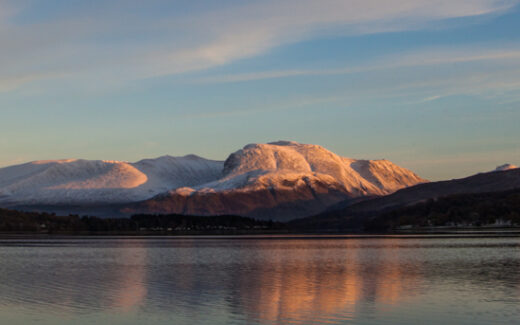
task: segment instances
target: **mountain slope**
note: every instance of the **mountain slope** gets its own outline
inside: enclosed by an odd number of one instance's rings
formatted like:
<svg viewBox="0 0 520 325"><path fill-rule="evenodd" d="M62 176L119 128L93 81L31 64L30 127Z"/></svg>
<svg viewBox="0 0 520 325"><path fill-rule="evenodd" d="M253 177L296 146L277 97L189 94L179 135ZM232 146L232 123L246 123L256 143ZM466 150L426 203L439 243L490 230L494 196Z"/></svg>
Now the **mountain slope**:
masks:
<svg viewBox="0 0 520 325"><path fill-rule="evenodd" d="M293 226L305 228L331 228L348 226L351 227L359 226L364 219L369 219L385 212L419 203L429 199L434 199L459 194L486 193L499 192L516 189L520 188L520 169L516 168L503 171L496 171L474 175L467 178L421 184L402 189L392 194L385 196L363 201L355 204L349 205L340 209L329 211L307 218L294 221Z"/></svg>
<svg viewBox="0 0 520 325"><path fill-rule="evenodd" d="M230 187L229 184L235 184L237 179L243 179L246 174L248 181L240 185L244 186L256 185L283 186L279 175L304 175L313 176L325 182L337 183L353 196L382 195L388 194L398 189L426 181L413 173L386 160L356 160L339 156L320 146L287 141L279 141L266 144L251 144L230 155L224 165L224 178L218 181L213 187L225 189ZM255 178L259 173L264 174L260 177Z"/></svg>
<svg viewBox="0 0 520 325"><path fill-rule="evenodd" d="M341 157L320 146L286 141L281 141L265 144L251 144L230 155L224 164L223 177L213 182L191 187L178 188L126 209L128 213L144 212L149 213L174 213L200 215L233 214L266 219L288 220L321 212L331 205L346 199L388 194L398 189L426 181L413 173L386 160L373 161L352 159Z"/></svg>
<svg viewBox="0 0 520 325"><path fill-rule="evenodd" d="M148 159L133 163L116 161L64 160L38 161L0 169L0 205L5 206L24 204L74 204L97 203L114 203L133 202L146 199L173 188L187 185L192 186L219 179L224 162L209 160L194 156L176 157L165 156L154 159Z"/></svg>
<svg viewBox="0 0 520 325"><path fill-rule="evenodd" d="M514 190L480 193L456 194L428 200L409 206L398 208L369 219L364 224L364 228L369 231L384 231L399 228L404 229L436 227L497 227L520 226L520 187Z"/></svg>
<svg viewBox="0 0 520 325"><path fill-rule="evenodd" d="M121 212L126 215L136 213L171 213L195 215L211 215L230 214L267 219L287 220L319 213L331 206L344 200L386 195L399 189L426 181L409 171L385 160L357 160L339 156L320 146L286 141L264 144L250 144L230 155L225 162L209 160L192 155L181 157L166 156L153 159L147 159L134 163L115 161L72 160L38 161L0 169L0 207L44 209L48 211L113 215Z"/></svg>

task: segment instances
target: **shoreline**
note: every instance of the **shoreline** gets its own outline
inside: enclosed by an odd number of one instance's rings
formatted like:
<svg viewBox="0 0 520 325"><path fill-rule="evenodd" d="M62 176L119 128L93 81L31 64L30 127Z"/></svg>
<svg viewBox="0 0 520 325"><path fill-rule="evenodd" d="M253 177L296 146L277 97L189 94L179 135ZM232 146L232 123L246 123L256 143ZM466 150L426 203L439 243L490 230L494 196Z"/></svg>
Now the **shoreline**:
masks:
<svg viewBox="0 0 520 325"><path fill-rule="evenodd" d="M296 230L264 231L171 231L107 231L92 232L82 231L75 232L71 231L41 232L0 232L0 239L19 238L25 237L30 238L82 238L97 237L108 238L112 237L119 238L184 238L188 237L195 238L248 238L320 238L412 238L416 237L423 238L457 238L462 237L466 238L477 237L520 237L520 227L513 227L505 228L460 228L444 229L429 228L409 230L398 230L387 232L323 231L300 231Z"/></svg>

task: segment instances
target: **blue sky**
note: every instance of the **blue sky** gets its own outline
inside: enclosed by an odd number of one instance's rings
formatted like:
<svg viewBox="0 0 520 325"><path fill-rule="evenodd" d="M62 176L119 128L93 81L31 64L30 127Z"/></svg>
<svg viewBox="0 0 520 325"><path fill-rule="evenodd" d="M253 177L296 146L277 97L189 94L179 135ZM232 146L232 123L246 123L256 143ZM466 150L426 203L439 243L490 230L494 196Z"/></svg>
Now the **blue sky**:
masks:
<svg viewBox="0 0 520 325"><path fill-rule="evenodd" d="M146 157L195 153L208 158L221 159L248 143L283 139L318 144L346 157L372 159L388 159L432 180L460 177L492 169L501 163L520 163L520 0L350 0L143 1L121 0L110 1L0 0L0 167L39 159L76 158L134 161Z"/></svg>

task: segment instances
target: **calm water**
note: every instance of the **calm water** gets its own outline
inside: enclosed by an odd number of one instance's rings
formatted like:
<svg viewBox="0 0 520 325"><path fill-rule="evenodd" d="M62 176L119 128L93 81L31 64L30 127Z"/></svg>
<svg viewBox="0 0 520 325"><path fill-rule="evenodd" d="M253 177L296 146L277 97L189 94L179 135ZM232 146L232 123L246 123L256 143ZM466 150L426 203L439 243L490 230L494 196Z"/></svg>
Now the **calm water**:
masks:
<svg viewBox="0 0 520 325"><path fill-rule="evenodd" d="M0 239L0 324L11 324L300 324L520 324L520 238L483 238L317 238L224 239L206 238L156 239L122 238Z"/></svg>

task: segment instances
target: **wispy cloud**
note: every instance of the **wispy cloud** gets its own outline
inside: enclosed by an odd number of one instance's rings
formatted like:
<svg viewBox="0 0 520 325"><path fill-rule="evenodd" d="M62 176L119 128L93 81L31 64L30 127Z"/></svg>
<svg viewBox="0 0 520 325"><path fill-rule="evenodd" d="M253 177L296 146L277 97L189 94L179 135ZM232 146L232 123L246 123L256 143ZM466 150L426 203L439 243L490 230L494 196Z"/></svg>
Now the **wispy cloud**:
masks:
<svg viewBox="0 0 520 325"><path fill-rule="evenodd" d="M420 102L428 102L436 100L441 98L444 96L438 95L432 95L434 96L430 96L425 98Z"/></svg>
<svg viewBox="0 0 520 325"><path fill-rule="evenodd" d="M47 79L52 79L61 78L65 76L65 74L62 74L49 72L49 73L36 74L32 75L28 74L19 76L11 77L5 76L2 78L0 78L0 93L4 92L8 92L16 89L22 85L31 82L39 80Z"/></svg>
<svg viewBox="0 0 520 325"><path fill-rule="evenodd" d="M304 69L263 71L234 74L212 75L195 79L191 82L200 83L223 83L255 81L259 80L298 77L333 76L343 76L349 80L356 80L355 84L349 81L349 89L343 90L343 95L349 95L353 97L382 97L390 95L404 97L412 99L410 103L417 104L429 102L445 97L455 95L471 95L487 98L500 96L502 102L508 102L508 97L512 96L517 99L517 93L520 89L520 45L516 44L480 44L480 45L445 48L429 48L380 57L376 59L369 60L352 67L341 66L327 69Z"/></svg>
<svg viewBox="0 0 520 325"><path fill-rule="evenodd" d="M503 48L494 48L493 43L486 46L477 47L473 46L460 48L440 49L425 49L383 57L367 62L362 63L354 67L340 67L325 69L303 69L277 70L232 74L216 75L198 78L195 82L219 83L253 81L258 80L284 78L300 76L316 76L341 75L373 71L426 66L459 64L483 61L491 62L508 63L520 66L520 48L517 46L511 46Z"/></svg>
<svg viewBox="0 0 520 325"><path fill-rule="evenodd" d="M107 2L95 2L91 9L69 10L66 15L41 18L35 21L14 19L30 10L32 1L28 1L24 11L11 11L3 8L13 7L14 1L0 1L0 70L11 79L28 82L35 79L30 76L65 76L72 78L104 81L121 81L207 69L245 58L259 55L281 45L325 34L350 35L422 28L434 21L453 18L502 13L517 4L517 0L389 0L384 2L373 0L324 0L320 1L302 0L251 1L246 3L214 9L210 6L199 6L188 14L178 14L174 9L181 4L164 1L138 2L117 1ZM285 75L293 75L313 73L308 71L284 71ZM248 78L269 77L270 72ZM154 15L140 14L154 10L159 13ZM9 82L5 77L0 76L0 83ZM167 7L166 14L159 11L162 7Z"/></svg>

